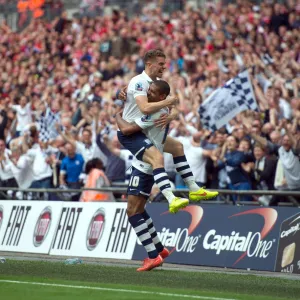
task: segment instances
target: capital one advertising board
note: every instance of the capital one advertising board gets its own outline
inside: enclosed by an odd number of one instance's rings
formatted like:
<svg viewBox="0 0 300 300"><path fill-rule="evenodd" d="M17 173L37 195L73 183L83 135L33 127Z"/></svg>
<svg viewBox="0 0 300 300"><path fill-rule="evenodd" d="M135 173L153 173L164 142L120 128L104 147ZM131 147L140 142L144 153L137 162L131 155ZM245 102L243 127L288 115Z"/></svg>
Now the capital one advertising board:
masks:
<svg viewBox="0 0 300 300"><path fill-rule="evenodd" d="M237 207L220 205L216 206L202 205L201 206L193 205L187 207L175 215L169 214L166 204L151 204L147 206L147 211L151 216L159 236L163 243L171 252L170 257L166 259L166 262L174 263L235 268L246 269L265 270L274 271L279 237L279 231L281 222L287 217L293 214L289 208L276 209L272 208ZM133 257L133 259L143 259L146 255L142 246L137 242Z"/></svg>
<svg viewBox="0 0 300 300"><path fill-rule="evenodd" d="M53 233L54 233L60 212L62 207L61 203L38 201L31 202L27 201L0 201L0 251L11 251L37 253L48 253L51 245Z"/></svg>
<svg viewBox="0 0 300 300"><path fill-rule="evenodd" d="M296 273L300 274L300 214L299 212L284 220L281 224L280 232L278 249L276 263L276 267L275 271L289 273Z"/></svg>

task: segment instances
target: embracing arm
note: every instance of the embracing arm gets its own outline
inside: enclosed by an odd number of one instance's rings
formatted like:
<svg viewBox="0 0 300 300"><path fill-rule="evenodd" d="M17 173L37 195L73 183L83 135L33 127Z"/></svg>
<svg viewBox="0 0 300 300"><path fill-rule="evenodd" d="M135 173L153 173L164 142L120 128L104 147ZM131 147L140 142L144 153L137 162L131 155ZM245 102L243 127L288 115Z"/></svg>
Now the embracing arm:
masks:
<svg viewBox="0 0 300 300"><path fill-rule="evenodd" d="M117 114L116 116L116 120L119 128L124 135L129 135L142 130L136 123L129 123L122 118L120 114Z"/></svg>
<svg viewBox="0 0 300 300"><path fill-rule="evenodd" d="M160 128L165 129L168 124L172 121L176 119L179 115L179 110L174 106L170 106L169 109L171 112L170 114L164 113L165 114L161 114L160 119L159 117L156 121L155 119L155 126L158 127L162 127Z"/></svg>
<svg viewBox="0 0 300 300"><path fill-rule="evenodd" d="M139 95L141 96L136 96L135 101L136 99L136 104L137 104L139 108L142 113L148 115L148 114L152 114L159 111L161 109L170 106L177 103L178 102L178 98L176 97L168 97L167 99L157 102L153 102L149 103L148 100L147 96L143 95Z"/></svg>

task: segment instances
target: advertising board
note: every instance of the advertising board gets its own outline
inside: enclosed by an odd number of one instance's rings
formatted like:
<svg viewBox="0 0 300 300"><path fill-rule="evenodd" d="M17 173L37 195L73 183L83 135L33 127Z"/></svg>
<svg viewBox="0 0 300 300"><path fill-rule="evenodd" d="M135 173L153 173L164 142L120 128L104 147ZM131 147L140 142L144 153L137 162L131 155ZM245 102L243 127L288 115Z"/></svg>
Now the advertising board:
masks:
<svg viewBox="0 0 300 300"><path fill-rule="evenodd" d="M278 245L280 238L279 233L282 221L294 214L296 210L292 208L250 207L243 207L220 205L190 205L175 215L169 214L166 205L155 203L147 206L147 211L151 216L159 236L163 243L172 253L166 262L173 263L222 267L274 271ZM140 260L145 258L146 253L138 241L133 254L133 259ZM290 253L296 251L293 245L287 251ZM298 262L300 259L295 253L294 260ZM286 243L293 244L293 240ZM296 222L297 215L293 220Z"/></svg>

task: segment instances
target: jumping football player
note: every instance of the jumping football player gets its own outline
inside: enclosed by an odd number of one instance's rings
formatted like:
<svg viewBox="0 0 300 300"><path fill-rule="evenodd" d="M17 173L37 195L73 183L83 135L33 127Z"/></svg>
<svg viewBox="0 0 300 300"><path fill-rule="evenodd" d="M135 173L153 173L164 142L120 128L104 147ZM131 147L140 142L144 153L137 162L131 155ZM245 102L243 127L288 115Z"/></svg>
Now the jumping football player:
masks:
<svg viewBox="0 0 300 300"><path fill-rule="evenodd" d="M148 90L151 83L158 78L161 78L165 67L166 55L160 50L150 50L145 55L145 72L132 78L127 88L127 96L123 113L123 119L129 123L133 122L137 119L144 117L145 118L150 115L157 112L163 108L172 107L177 101L176 97L169 97L158 102L149 102L147 95ZM183 199L175 196L172 192L170 182L164 167L164 162L162 154L143 132L139 131L129 135L125 135L122 131L118 131L118 137L121 144L127 149L139 160L152 165L154 180L155 182L164 196L165 196L169 203L169 208L170 212L175 213L180 209L186 207L189 203L188 199ZM199 201L216 197L219 192L210 192L198 186L195 181L189 165L183 153L183 145L178 141L166 135L164 146L164 151L172 154L177 172L181 175L183 179L190 191L189 196L190 200ZM165 117L168 123L177 117L177 110L172 108L172 112ZM169 129L167 125L166 132Z"/></svg>
<svg viewBox="0 0 300 300"><path fill-rule="evenodd" d="M129 221L136 233L138 238L144 247L148 254L148 258L144 260L142 267L137 269L137 271L147 271L159 266L163 263L163 259L169 256L169 252L162 244L157 234L151 218L145 210L146 203L154 183L153 172L151 165L135 159L132 164L132 172L127 192L128 197L127 212ZM162 114L168 113L168 109L164 108L158 112L151 115L145 115L131 123L126 122L119 113L116 116L117 123L123 135L130 135L143 130L150 140L161 153L164 151L165 143L167 134L167 130L164 131L159 128L155 127L155 120L159 119ZM151 84L147 94L149 103L163 101L169 95L170 89L168 83L162 80L157 80ZM190 169L184 165L185 174L193 179L193 175ZM183 150L179 154L181 158L185 158Z"/></svg>

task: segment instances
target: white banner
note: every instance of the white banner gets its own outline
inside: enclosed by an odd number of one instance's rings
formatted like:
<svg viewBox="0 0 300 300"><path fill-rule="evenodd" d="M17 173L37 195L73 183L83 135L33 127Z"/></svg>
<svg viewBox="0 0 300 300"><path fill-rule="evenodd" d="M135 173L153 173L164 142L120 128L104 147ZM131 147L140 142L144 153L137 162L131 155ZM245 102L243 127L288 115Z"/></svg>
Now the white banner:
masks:
<svg viewBox="0 0 300 300"><path fill-rule="evenodd" d="M0 201L0 251L11 251L35 253L47 254L49 251L54 233L57 225L62 207L62 202L30 201Z"/></svg>
<svg viewBox="0 0 300 300"><path fill-rule="evenodd" d="M201 105L199 109L200 118L202 123L204 127L210 130L214 131L220 128L225 125L236 116L236 115L245 110L257 110L258 108L254 93L252 87L251 81L247 70L245 70L232 79L227 82L223 87L219 88L212 93Z"/></svg>
<svg viewBox="0 0 300 300"><path fill-rule="evenodd" d="M126 259L131 259L132 257L136 241L136 235L129 222L126 212L127 203L110 203L94 202L92 203L64 203L56 231L53 237L53 242L50 251L50 255L58 255L88 257L111 258Z"/></svg>

